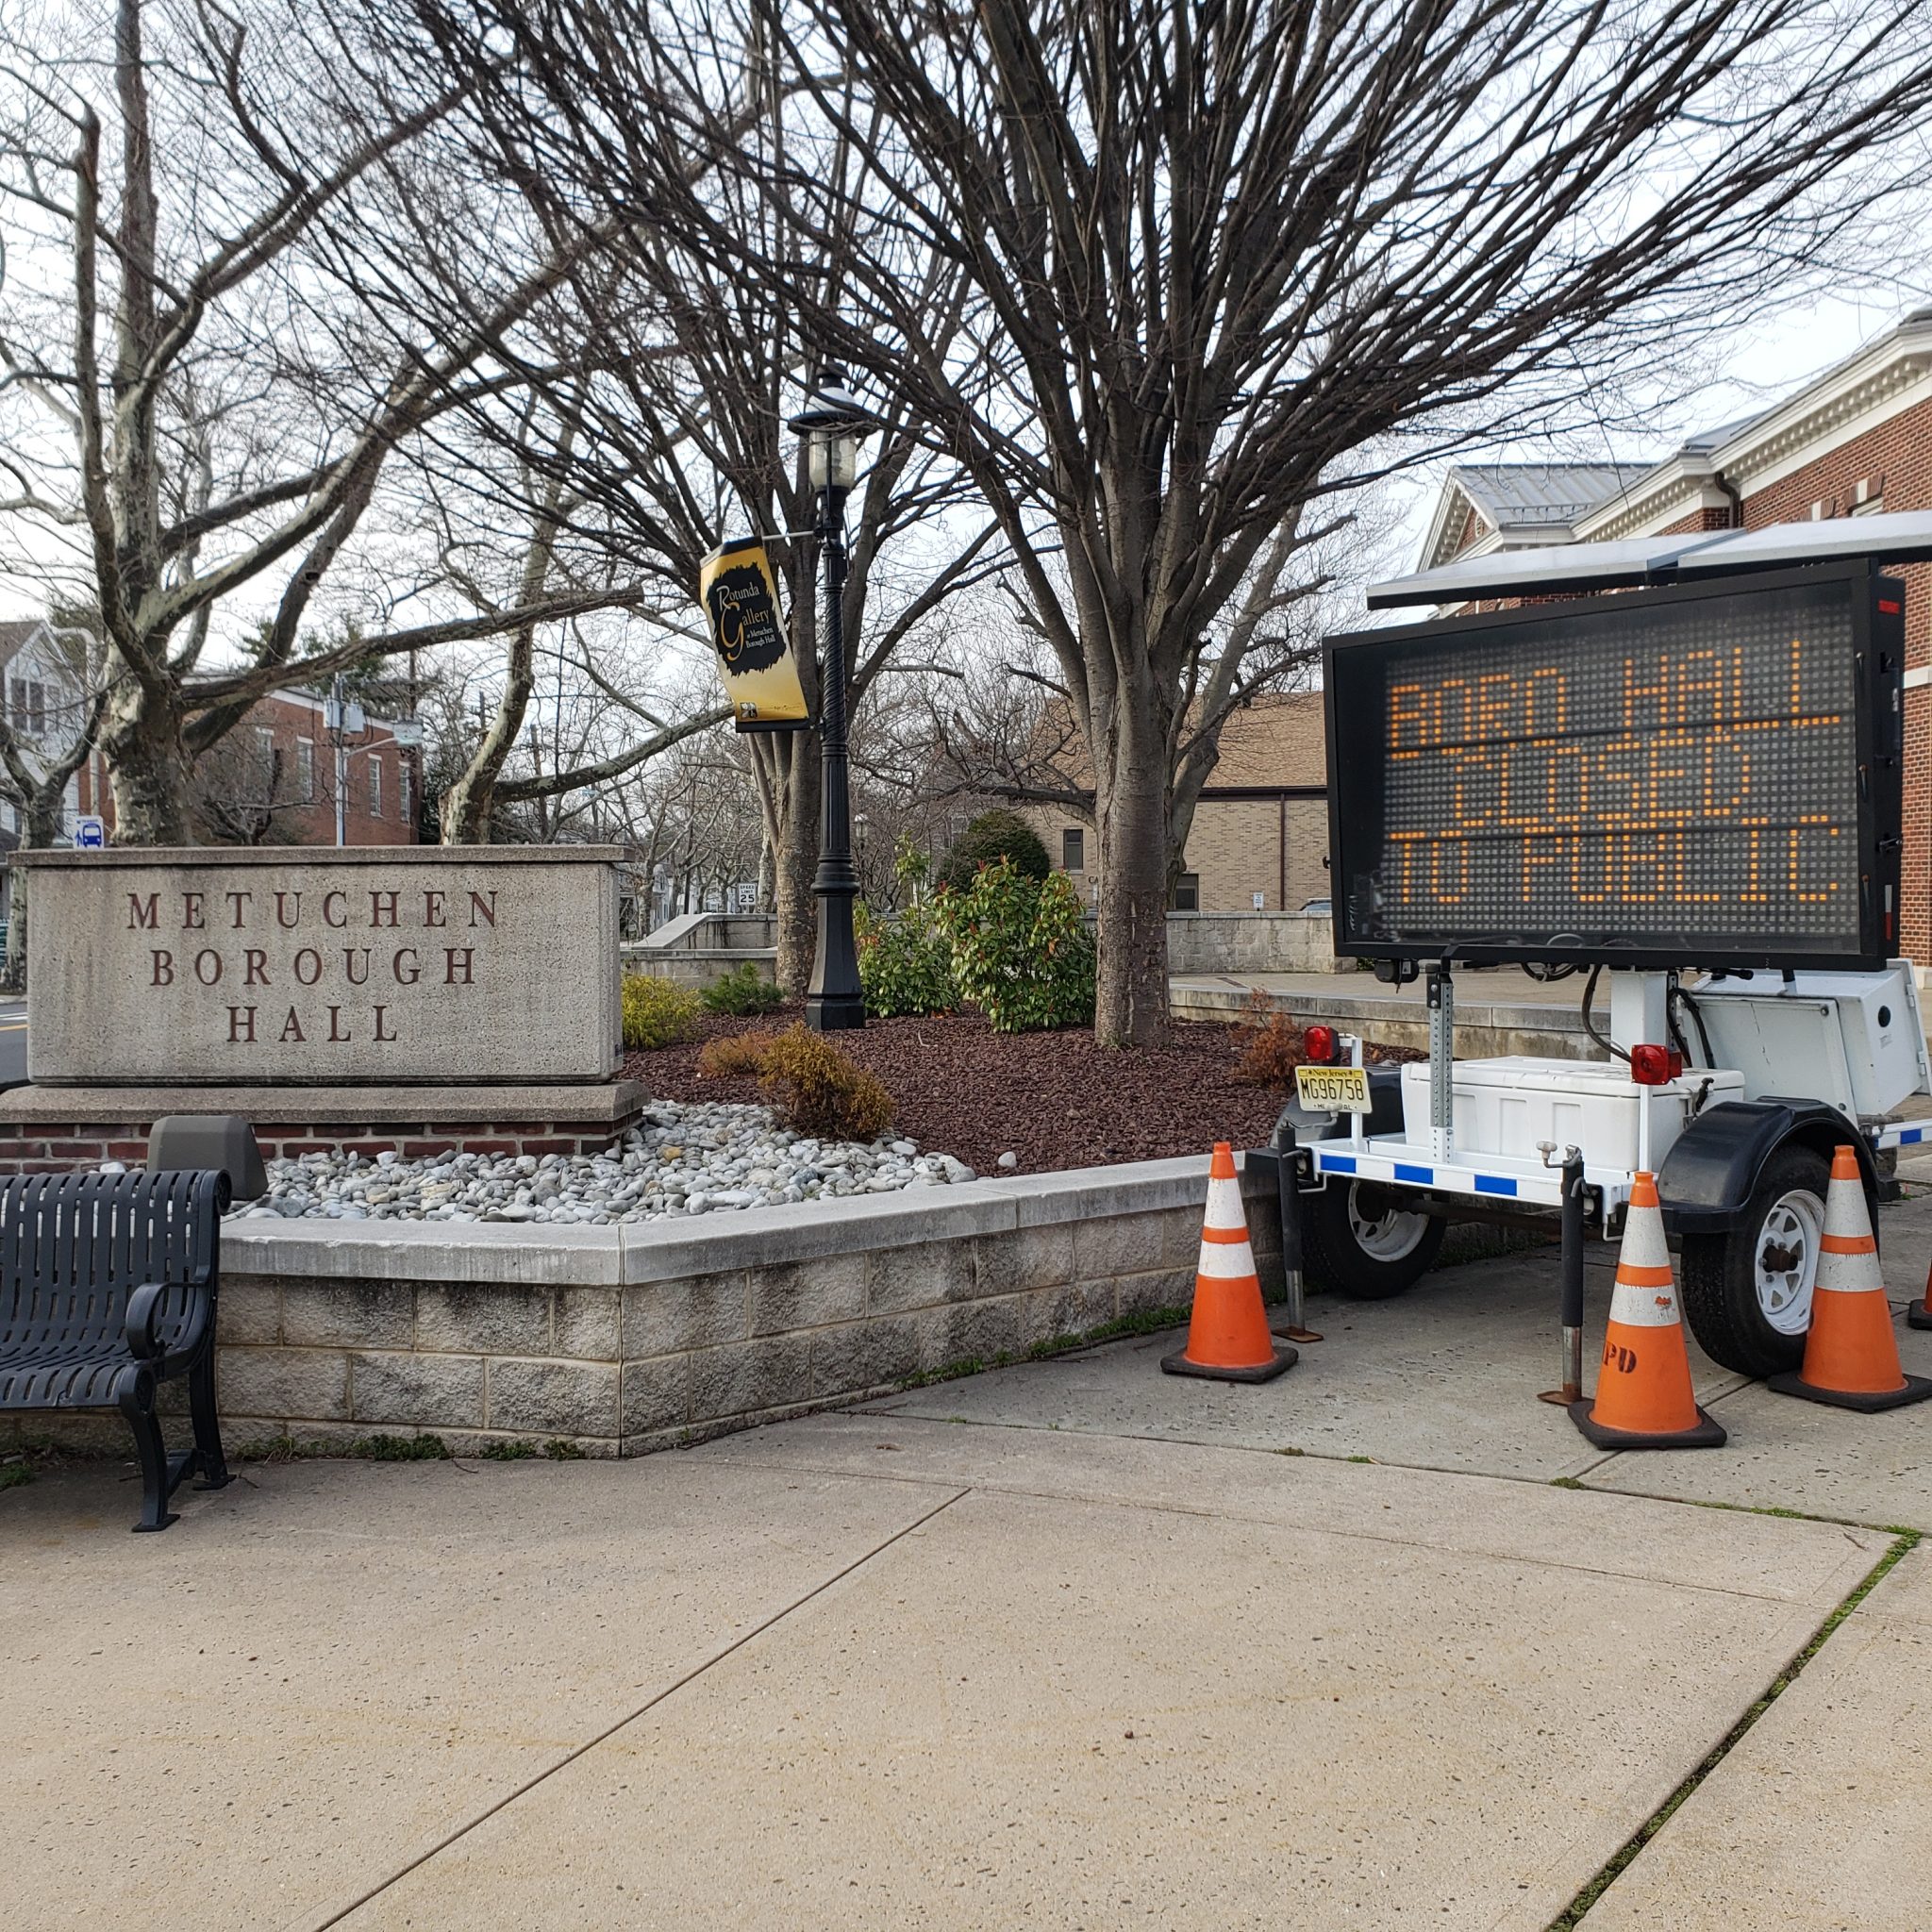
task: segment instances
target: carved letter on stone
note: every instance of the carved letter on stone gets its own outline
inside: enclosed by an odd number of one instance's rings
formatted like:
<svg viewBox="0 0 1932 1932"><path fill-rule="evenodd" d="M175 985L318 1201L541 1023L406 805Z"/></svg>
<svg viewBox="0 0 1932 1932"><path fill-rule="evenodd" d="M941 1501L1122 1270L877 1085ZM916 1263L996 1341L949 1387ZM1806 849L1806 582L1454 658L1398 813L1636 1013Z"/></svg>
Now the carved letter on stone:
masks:
<svg viewBox="0 0 1932 1932"><path fill-rule="evenodd" d="M230 1006L228 1009L229 1032L228 1039L231 1043L240 1042L254 1043L256 1037L256 1007L238 1008Z"/></svg>
<svg viewBox="0 0 1932 1932"><path fill-rule="evenodd" d="M385 1018L387 1010L386 1006L378 1005L374 1008L375 1019L375 1029L374 1037L377 1041L394 1041L397 1038L396 1034L385 1030Z"/></svg>
<svg viewBox="0 0 1932 1932"><path fill-rule="evenodd" d="M159 949L151 949L152 970L151 986L159 987L173 984L175 975L171 952Z"/></svg>
<svg viewBox="0 0 1932 1932"><path fill-rule="evenodd" d="M144 900L138 893L128 892L129 909L128 929L143 928L153 930L158 928L158 893L149 893Z"/></svg>
<svg viewBox="0 0 1932 1932"><path fill-rule="evenodd" d="M232 924L235 929L242 929L244 924L244 913L246 905L252 898L252 892L245 891L231 891L225 895L233 909Z"/></svg>
<svg viewBox="0 0 1932 1932"><path fill-rule="evenodd" d="M350 985L360 986L368 981L371 948L344 948L345 972ZM358 971L357 962L358 952L360 959L360 972Z"/></svg>
<svg viewBox="0 0 1932 1932"><path fill-rule="evenodd" d="M289 1009L285 1024L279 1038L282 1042L293 1041L299 1043L305 1042L305 1037L294 1008Z"/></svg>
<svg viewBox="0 0 1932 1932"><path fill-rule="evenodd" d="M339 902L342 902L345 908L345 894L339 891L333 891L325 896L323 907L323 921L331 927L340 928L347 925L346 910L342 911L341 916L335 916L331 909Z"/></svg>
<svg viewBox="0 0 1932 1932"><path fill-rule="evenodd" d="M473 890L470 893L470 928L475 929L479 914L487 924L492 927L496 925L496 891L491 890L487 896Z"/></svg>
<svg viewBox="0 0 1932 1932"><path fill-rule="evenodd" d="M392 960L392 974L398 984L410 985L417 983L421 976L421 967L420 957L414 948L407 947L396 950ZM407 958L408 964L407 969L404 962Z"/></svg>
<svg viewBox="0 0 1932 1932"><path fill-rule="evenodd" d="M445 984L474 984L473 966L474 948L458 949L445 948Z"/></svg>
<svg viewBox="0 0 1932 1932"><path fill-rule="evenodd" d="M294 974L299 983L306 987L316 985L323 974L323 962L321 955L312 948L306 948L296 954L292 962ZM310 962L309 970L305 970L305 961Z"/></svg>
<svg viewBox="0 0 1932 1932"><path fill-rule="evenodd" d="M371 927L394 926L398 924L398 891L371 891Z"/></svg>
<svg viewBox="0 0 1932 1932"><path fill-rule="evenodd" d="M212 986L220 982L223 972L223 960L220 953L212 949L205 949L196 954L193 966L196 978L205 986Z"/></svg>
<svg viewBox="0 0 1932 1932"><path fill-rule="evenodd" d="M271 983L267 968L267 955L264 949L247 948L244 952L244 986L266 985Z"/></svg>
<svg viewBox="0 0 1932 1932"><path fill-rule="evenodd" d="M293 929L299 922L301 891L286 892L278 890L275 894L276 915L278 924L285 929Z"/></svg>
<svg viewBox="0 0 1932 1932"><path fill-rule="evenodd" d="M204 929L203 907L204 895L201 891L184 891L183 896L184 912L183 921L183 929Z"/></svg>
<svg viewBox="0 0 1932 1932"><path fill-rule="evenodd" d="M432 927L441 926L446 924L444 913L445 894L441 891L425 890L425 925Z"/></svg>
<svg viewBox="0 0 1932 1932"><path fill-rule="evenodd" d="M330 1043L342 1043L351 1041L353 1036L341 1026L341 1008L332 1004L329 1008L330 1025L328 1040Z"/></svg>

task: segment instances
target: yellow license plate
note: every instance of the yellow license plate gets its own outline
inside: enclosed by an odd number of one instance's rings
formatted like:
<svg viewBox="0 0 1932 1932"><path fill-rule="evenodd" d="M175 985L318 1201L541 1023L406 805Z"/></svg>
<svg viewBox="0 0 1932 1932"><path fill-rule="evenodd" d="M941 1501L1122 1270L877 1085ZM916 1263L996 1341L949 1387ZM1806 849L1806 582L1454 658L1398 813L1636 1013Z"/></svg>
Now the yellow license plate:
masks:
<svg viewBox="0 0 1932 1932"><path fill-rule="evenodd" d="M1302 1065L1295 1068L1297 1097L1302 1107L1313 1111L1368 1113L1371 1108L1368 1074L1366 1067L1331 1067Z"/></svg>

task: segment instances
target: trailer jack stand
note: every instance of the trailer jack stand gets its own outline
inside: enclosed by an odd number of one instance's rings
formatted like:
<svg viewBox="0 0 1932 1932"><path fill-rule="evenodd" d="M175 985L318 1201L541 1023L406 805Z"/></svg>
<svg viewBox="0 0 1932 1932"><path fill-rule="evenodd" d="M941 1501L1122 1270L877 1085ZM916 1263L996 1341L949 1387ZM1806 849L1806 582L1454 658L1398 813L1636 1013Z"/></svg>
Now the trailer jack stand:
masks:
<svg viewBox="0 0 1932 1932"><path fill-rule="evenodd" d="M1324 1336L1305 1326L1305 1287L1299 1181L1300 1164L1292 1124L1278 1124L1272 1147L1249 1151L1246 1159L1258 1170L1272 1165L1276 1177L1285 1294L1280 1322L1271 1321L1271 1332L1277 1338L1300 1344L1320 1342Z"/></svg>
<svg viewBox="0 0 1932 1932"><path fill-rule="evenodd" d="M1539 1393L1540 1402L1565 1407L1584 1399L1581 1386L1584 1310L1584 1208L1583 1162L1577 1148L1564 1147L1560 1163L1551 1158L1557 1151L1552 1142L1541 1147L1546 1165L1561 1165L1562 1178L1561 1219L1561 1380L1559 1388Z"/></svg>

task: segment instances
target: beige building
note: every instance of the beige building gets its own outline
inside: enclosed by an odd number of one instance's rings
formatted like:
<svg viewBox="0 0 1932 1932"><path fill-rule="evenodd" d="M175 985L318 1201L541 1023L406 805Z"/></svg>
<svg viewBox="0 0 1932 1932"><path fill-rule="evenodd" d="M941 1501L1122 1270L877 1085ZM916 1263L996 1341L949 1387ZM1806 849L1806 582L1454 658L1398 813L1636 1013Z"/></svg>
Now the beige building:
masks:
<svg viewBox="0 0 1932 1932"><path fill-rule="evenodd" d="M1322 693L1313 691L1260 699L1231 716L1222 731L1220 759L1197 804L1174 897L1174 910L1229 912L1294 910L1328 893L1325 748ZM1086 900L1097 890L1097 841L1091 808L1081 815L1054 806L1026 809L1056 867L1073 877Z"/></svg>

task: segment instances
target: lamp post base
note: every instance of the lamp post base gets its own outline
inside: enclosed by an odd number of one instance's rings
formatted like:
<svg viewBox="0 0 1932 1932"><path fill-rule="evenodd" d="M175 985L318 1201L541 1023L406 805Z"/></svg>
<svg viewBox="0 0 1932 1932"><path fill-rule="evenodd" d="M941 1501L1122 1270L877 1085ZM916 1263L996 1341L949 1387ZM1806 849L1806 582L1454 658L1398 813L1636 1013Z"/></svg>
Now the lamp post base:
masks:
<svg viewBox="0 0 1932 1932"><path fill-rule="evenodd" d="M806 1024L812 1031L826 1032L864 1028L866 1014L861 995L808 994L806 1003Z"/></svg>

